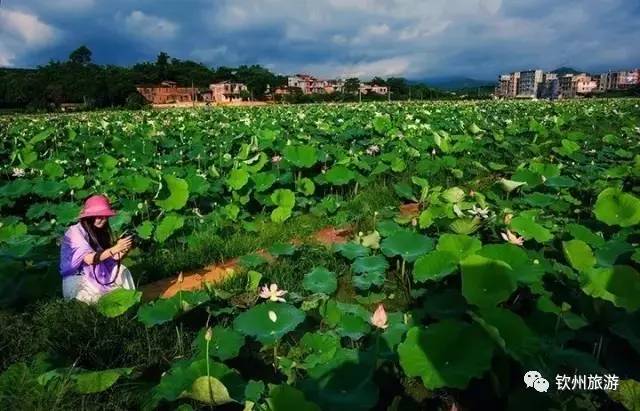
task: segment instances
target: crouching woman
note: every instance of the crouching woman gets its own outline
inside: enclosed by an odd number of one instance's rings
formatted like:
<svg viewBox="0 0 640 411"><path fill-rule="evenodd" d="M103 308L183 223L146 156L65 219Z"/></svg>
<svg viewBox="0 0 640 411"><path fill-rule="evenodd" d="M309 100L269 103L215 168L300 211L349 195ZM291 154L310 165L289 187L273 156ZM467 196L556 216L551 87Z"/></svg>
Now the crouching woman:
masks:
<svg viewBox="0 0 640 411"><path fill-rule="evenodd" d="M86 200L80 215L79 222L68 228L63 238L61 246L60 272L62 276L62 282L63 298L68 299L75 299L90 304L96 303L102 295L117 288L134 289L135 287L130 271L120 263L132 247L132 237L127 237L114 241L108 219L116 214L105 196L93 195Z"/></svg>

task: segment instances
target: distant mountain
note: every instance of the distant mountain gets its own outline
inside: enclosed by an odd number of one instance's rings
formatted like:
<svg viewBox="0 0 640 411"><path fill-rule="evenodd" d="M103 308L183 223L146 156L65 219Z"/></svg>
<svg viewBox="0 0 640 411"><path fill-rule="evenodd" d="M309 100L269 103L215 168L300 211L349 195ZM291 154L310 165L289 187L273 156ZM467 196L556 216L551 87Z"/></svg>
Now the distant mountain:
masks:
<svg viewBox="0 0 640 411"><path fill-rule="evenodd" d="M559 75L574 74L579 74L583 73L582 71L578 71L573 68L569 67L559 67L551 72Z"/></svg>
<svg viewBox="0 0 640 411"><path fill-rule="evenodd" d="M423 83L431 87L449 91L453 91L487 86L494 86L496 82L488 80L481 80L459 76L448 76L446 77L434 77L421 79L412 81L412 83Z"/></svg>

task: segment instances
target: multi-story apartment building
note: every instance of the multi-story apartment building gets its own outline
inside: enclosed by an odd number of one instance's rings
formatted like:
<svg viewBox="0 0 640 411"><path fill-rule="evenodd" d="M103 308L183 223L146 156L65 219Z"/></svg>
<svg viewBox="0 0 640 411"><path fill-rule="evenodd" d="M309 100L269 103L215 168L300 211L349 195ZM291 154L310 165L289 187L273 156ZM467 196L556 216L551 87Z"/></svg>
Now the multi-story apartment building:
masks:
<svg viewBox="0 0 640 411"><path fill-rule="evenodd" d="M517 97L516 96L518 92L518 88L520 76L520 72L515 72L510 74L504 74L499 77L499 81L496 93L497 97L509 98Z"/></svg>
<svg viewBox="0 0 640 411"><path fill-rule="evenodd" d="M589 75L585 73L581 73L581 74L574 76L572 80L572 88L575 90L574 95L582 95L589 94L595 91L598 87L598 83Z"/></svg>
<svg viewBox="0 0 640 411"><path fill-rule="evenodd" d="M564 99L571 98L575 97L575 90L573 80L574 74L566 74L559 77L560 97Z"/></svg>
<svg viewBox="0 0 640 411"><path fill-rule="evenodd" d="M538 98L554 100L558 98L560 94L560 86L557 74L553 73L544 73L543 82L539 85L537 93Z"/></svg>
<svg viewBox="0 0 640 411"><path fill-rule="evenodd" d="M534 98L537 96L537 92L539 85L543 80L543 74L544 74L542 70L530 70L526 71L521 71L517 88L517 93L516 97L525 98Z"/></svg>

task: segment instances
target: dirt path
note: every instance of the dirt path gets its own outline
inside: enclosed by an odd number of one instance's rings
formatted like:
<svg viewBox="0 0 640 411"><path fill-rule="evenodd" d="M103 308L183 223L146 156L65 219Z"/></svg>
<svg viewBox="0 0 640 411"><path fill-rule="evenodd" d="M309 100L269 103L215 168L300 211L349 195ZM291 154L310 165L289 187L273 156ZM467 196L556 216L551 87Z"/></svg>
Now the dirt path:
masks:
<svg viewBox="0 0 640 411"><path fill-rule="evenodd" d="M205 283L215 283L223 280L233 274L238 265L236 258L223 263L213 264L192 272L187 273L183 273L183 280L182 284L178 284L178 274L174 277L164 279L142 286L143 300L147 301L159 298L170 298L179 291L197 290L203 288ZM310 239L314 242L330 246L331 245L347 242L349 237L352 233L352 229L348 227L339 229L332 227L326 227L313 235ZM270 259L275 258L264 250L256 251L263 256ZM295 238L292 243L298 245L303 242Z"/></svg>

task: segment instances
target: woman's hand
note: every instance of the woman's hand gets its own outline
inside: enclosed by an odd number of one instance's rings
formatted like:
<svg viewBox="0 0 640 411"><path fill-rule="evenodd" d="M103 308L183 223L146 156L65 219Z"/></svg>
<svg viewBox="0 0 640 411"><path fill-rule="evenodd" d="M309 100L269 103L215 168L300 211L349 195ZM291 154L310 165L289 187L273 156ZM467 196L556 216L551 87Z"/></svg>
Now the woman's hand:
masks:
<svg viewBox="0 0 640 411"><path fill-rule="evenodd" d="M117 242L114 246L110 248L111 253L114 255L122 253L124 254L130 250L132 246L132 236L128 236L120 239Z"/></svg>

